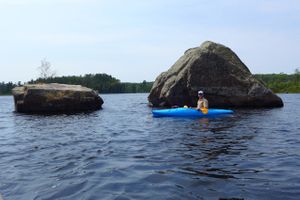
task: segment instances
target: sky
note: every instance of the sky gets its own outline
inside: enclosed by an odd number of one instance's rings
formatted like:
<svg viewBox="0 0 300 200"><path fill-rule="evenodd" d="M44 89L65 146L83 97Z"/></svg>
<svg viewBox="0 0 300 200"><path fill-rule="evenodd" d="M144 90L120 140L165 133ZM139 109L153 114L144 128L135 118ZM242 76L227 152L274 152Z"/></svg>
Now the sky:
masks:
<svg viewBox="0 0 300 200"><path fill-rule="evenodd" d="M149 0L145 1L137 0L0 0L0 82L17 81L25 82L38 77L41 60L45 59L51 63L51 67L58 76L69 75L82 75L90 73L107 73L125 82L153 81L160 73L169 69L184 52L188 48L195 47L208 40L223 44L232 49L248 67L252 73L293 73L296 68L300 68L300 0L253 0L249 1L231 0Z"/></svg>

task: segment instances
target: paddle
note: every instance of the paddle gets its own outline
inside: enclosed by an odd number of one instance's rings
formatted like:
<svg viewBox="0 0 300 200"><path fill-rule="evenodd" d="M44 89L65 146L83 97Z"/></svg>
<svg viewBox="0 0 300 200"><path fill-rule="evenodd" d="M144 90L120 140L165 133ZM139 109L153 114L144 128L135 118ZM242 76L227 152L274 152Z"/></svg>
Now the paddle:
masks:
<svg viewBox="0 0 300 200"><path fill-rule="evenodd" d="M203 114L207 114L208 112L208 108L203 108L199 109L201 110Z"/></svg>

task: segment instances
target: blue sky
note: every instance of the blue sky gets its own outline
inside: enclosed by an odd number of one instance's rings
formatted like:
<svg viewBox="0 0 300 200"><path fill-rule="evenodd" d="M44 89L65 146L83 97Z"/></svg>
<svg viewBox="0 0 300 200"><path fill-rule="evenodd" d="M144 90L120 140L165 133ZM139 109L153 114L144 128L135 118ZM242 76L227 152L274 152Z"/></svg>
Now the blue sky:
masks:
<svg viewBox="0 0 300 200"><path fill-rule="evenodd" d="M188 48L199 46L202 42L209 40L224 44L236 52L252 73L293 73L295 69L300 67L299 49L300 45L300 1L294 0L255 0L249 1L227 0L187 0L183 1L171 0L151 0L145 1L129 0L6 0L0 0L0 81L27 81L38 77L38 67L43 57L48 60L58 75L81 75L89 73L108 73L123 81L138 82L145 80L152 81L162 72L167 70Z"/></svg>

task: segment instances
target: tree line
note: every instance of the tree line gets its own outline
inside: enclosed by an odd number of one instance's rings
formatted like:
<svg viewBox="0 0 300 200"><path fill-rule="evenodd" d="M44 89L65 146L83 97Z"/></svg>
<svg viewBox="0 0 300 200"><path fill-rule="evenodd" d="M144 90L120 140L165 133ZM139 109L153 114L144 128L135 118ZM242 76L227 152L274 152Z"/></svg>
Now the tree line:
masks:
<svg viewBox="0 0 300 200"><path fill-rule="evenodd" d="M53 83L70 84L81 85L96 90L100 93L144 93L149 92L153 84L153 82L144 81L140 83L130 83L122 82L115 78L110 75L104 74L87 74L83 76L67 76L55 77L39 78L35 80L28 81L29 84L44 83ZM6 95L11 94L11 90L15 87L21 85L21 83L11 83L13 82L6 83L2 82L0 85L0 95Z"/></svg>
<svg viewBox="0 0 300 200"><path fill-rule="evenodd" d="M145 93L150 92L153 82L144 81L140 83L125 83L115 78L110 75L104 74L87 74L83 76L65 76L57 77L37 78L39 79L29 81L28 83L50 83L75 84L82 85L91 88L100 92L101 93ZM300 74L299 70L295 70L295 74L286 74L282 73L278 74L255 74L254 76L258 79L262 81L265 85L276 93L300 93ZM15 87L21 85L21 82L15 83L11 82L5 83L0 81L0 95L7 95L11 94L11 90Z"/></svg>
<svg viewBox="0 0 300 200"><path fill-rule="evenodd" d="M10 95L13 88L21 85L21 82L16 83L10 82L6 83L4 82L0 82L0 95Z"/></svg>
<svg viewBox="0 0 300 200"><path fill-rule="evenodd" d="M286 74L282 73L278 74L256 74L255 77L260 80L269 88L274 92L277 93L300 93L300 73L298 69L296 69L294 74Z"/></svg>

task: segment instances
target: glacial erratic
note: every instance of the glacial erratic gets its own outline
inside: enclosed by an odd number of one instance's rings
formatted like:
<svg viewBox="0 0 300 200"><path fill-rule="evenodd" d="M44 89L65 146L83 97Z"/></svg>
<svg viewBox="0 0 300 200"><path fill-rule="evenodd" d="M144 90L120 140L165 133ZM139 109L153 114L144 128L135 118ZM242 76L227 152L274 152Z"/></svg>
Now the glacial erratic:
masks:
<svg viewBox="0 0 300 200"><path fill-rule="evenodd" d="M14 98L15 105L15 109L17 112L28 113L49 113L70 112L74 112L91 111L101 109L103 103L104 103L102 99L97 92L89 88L84 87L80 85L72 85L52 83L50 84L30 84L19 87L14 88L12 91Z"/></svg>
<svg viewBox="0 0 300 200"><path fill-rule="evenodd" d="M158 107L182 106L186 105L191 106L196 106L198 90L203 90L209 102L210 107L261 107L282 107L283 103L281 99L269 89L260 81L255 78L247 67L231 49L223 45L214 42L206 41L199 47L189 49L176 62L168 71L162 73L157 77L151 90L148 99L151 106Z"/></svg>

